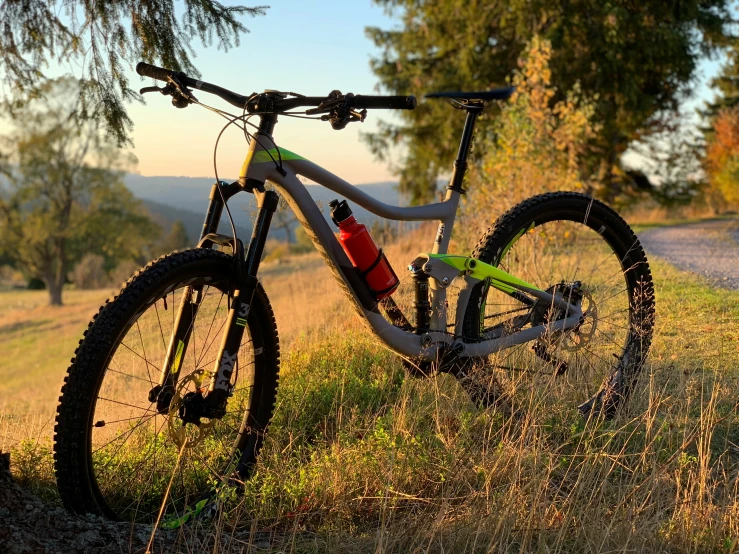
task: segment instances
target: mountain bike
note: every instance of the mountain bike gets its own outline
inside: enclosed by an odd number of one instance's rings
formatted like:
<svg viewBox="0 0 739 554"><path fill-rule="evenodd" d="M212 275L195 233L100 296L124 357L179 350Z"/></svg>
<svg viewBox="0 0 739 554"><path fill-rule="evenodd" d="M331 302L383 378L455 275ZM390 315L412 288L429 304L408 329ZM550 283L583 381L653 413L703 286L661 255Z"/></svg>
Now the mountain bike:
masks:
<svg viewBox="0 0 739 554"><path fill-rule="evenodd" d="M140 269L92 320L79 345L65 379L56 416L54 458L59 491L65 507L78 513L91 512L115 519L177 526L213 507L213 498L233 493L252 473L274 409L278 385L280 354L275 316L258 273L271 220L281 195L295 213L354 309L380 343L399 355L410 373L422 376L444 371L455 376L479 405L505 408L523 397L529 409L550 410L566 399L565 410L577 410L586 418L611 418L631 394L650 347L654 312L653 284L647 260L636 235L616 212L598 200L575 192L548 193L530 198L507 211L483 235L471 256L448 253L477 119L489 101L506 101L514 91L510 88L479 92L443 92L427 96L446 99L465 114L464 130L443 201L406 208L384 204L299 155L277 145L273 137L278 116L312 117L328 122L337 130L364 119L370 109L413 110L417 105L413 96L365 96L333 92L323 98L273 91L243 95L179 73L140 62L137 73L165 82L166 86L141 89L170 96L178 108L200 103L194 92L213 93L243 112L235 115L206 106L241 128L250 145L238 180L230 183L217 179L213 186L198 247L166 255ZM438 228L430 250L408 261L413 303L405 312L394 299L395 273L380 249L363 252L365 268L332 228L298 176L324 186L346 200L331 202L333 219L341 225L351 211L346 199L387 220L438 222ZM242 191L255 195L258 210L247 246L237 236L217 233L228 199ZM381 288L370 277L380 267L391 283Z"/></svg>

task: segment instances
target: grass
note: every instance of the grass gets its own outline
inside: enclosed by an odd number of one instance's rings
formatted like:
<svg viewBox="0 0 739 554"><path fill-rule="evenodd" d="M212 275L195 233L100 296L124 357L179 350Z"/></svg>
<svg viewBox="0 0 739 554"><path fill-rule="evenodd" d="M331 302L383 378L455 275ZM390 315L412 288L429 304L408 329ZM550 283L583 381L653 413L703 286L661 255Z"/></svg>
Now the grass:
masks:
<svg viewBox="0 0 739 554"><path fill-rule="evenodd" d="M297 276L284 265L265 275L265 286L273 301L286 346L276 414L256 471L243 496L227 504L225 513L214 523L222 533L186 537L189 551L214 549L219 536L231 537L223 551L255 551L256 536L269 535L275 551L312 552L735 552L739 543L739 480L739 416L736 396L739 362L739 293L711 288L703 280L653 260L658 310L654 346L629 410L612 422L586 426L577 418L532 411L509 418L493 409L479 410L449 375L420 380L405 377L398 359L366 337L349 310L308 258L293 263ZM54 399L75 340L103 293L70 294L65 312L45 309L31 292L22 298L0 295L3 366L0 370L3 397L14 396L13 412L6 405L0 417L0 447L14 444L13 471L26 485L49 493L48 429L38 418L55 404L33 396ZM26 351L35 358L22 360Z"/></svg>
<svg viewBox="0 0 739 554"><path fill-rule="evenodd" d="M306 551L382 551L487 552L734 551L739 533L736 522L737 418L736 399L738 294L709 288L665 264L655 263L660 322L650 367L645 371L629 412L613 422L587 427L576 420L552 419L546 412L506 420L493 410L479 411L451 379L443 376L429 380L404 379L396 359L352 333L339 343L303 344L288 357L275 422L255 475L242 502L225 520L283 530L306 529L296 539Z"/></svg>
<svg viewBox="0 0 739 554"><path fill-rule="evenodd" d="M54 410L65 369L87 324L107 296L109 291L72 291L65 292L65 305L61 307L48 307L48 294L44 291L17 291L0 293L0 350L3 362L0 371L0 413L11 414L23 413L40 417L50 417Z"/></svg>

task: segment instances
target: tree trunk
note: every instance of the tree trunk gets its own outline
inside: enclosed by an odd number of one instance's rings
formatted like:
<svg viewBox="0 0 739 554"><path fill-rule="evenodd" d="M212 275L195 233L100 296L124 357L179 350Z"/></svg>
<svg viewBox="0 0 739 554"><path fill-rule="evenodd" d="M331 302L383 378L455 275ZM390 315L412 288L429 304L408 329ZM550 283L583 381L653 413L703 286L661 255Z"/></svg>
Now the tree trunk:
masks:
<svg viewBox="0 0 739 554"><path fill-rule="evenodd" d="M286 233L288 245L292 245L294 243L291 226L290 223L292 222L288 222L285 226L284 228Z"/></svg>
<svg viewBox="0 0 739 554"><path fill-rule="evenodd" d="M43 280L46 286L49 293L49 306L59 306L63 305L62 298L63 279L60 283L56 278L44 278Z"/></svg>
<svg viewBox="0 0 739 554"><path fill-rule="evenodd" d="M62 306L62 292L64 284L66 280L66 269L67 265L66 254L66 239L63 231L55 240L54 257L55 259L52 263L53 271L50 278L47 283L50 297L50 305L55 306ZM64 211L64 215L63 220L65 230L68 225L69 217L71 210L71 194Z"/></svg>

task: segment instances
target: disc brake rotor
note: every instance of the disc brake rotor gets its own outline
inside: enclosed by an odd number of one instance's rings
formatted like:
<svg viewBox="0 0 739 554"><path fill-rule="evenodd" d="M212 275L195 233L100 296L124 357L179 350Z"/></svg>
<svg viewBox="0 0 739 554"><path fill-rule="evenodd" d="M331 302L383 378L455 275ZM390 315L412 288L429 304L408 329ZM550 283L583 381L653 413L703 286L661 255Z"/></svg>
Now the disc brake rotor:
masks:
<svg viewBox="0 0 739 554"><path fill-rule="evenodd" d="M559 348L565 351L574 352L579 350L590 343L597 329L598 317L598 313L597 306L593 300L592 296L587 289L583 289L579 292L582 296L580 307L583 313L581 323L573 329L563 333Z"/></svg>
<svg viewBox="0 0 739 554"><path fill-rule="evenodd" d="M577 282L572 284L560 283L549 288L546 292L555 293L560 293L563 297L576 302L579 306L583 313L580 323L574 328L564 331L557 331L541 337L537 342L540 352L546 352L545 358L555 359L556 351L575 352L589 344L592 340L597 328L598 318L598 310L589 290L583 287L581 283ZM559 320L567 316L564 310L545 305L535 306L532 316L532 325L544 324Z"/></svg>
<svg viewBox="0 0 739 554"><path fill-rule="evenodd" d="M184 378L179 384L171 401L168 414L168 428L170 436L175 444L179 447L191 448L199 444L209 433L215 421L216 420L202 420L199 425L191 424L189 426L183 422L179 416L179 411L186 393L186 389L190 382L194 384L196 390L200 388L208 373L202 369L197 369Z"/></svg>

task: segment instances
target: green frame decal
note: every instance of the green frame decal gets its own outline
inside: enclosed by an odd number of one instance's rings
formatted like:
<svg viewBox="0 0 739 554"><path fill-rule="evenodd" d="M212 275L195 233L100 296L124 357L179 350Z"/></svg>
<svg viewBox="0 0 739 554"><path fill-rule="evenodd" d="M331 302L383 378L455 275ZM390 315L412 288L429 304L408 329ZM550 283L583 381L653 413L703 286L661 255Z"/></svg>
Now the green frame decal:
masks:
<svg viewBox="0 0 739 554"><path fill-rule="evenodd" d="M474 258L456 255L444 254L427 254L430 260L438 260L460 271L460 274L466 272L473 278L482 281L489 278L491 286L503 292L510 293L514 292L520 288L544 292L539 288L496 267L478 260Z"/></svg>
<svg viewBox="0 0 739 554"><path fill-rule="evenodd" d="M295 160L305 160L305 158L286 149L282 148L279 149L279 154L277 148L270 149L257 151L252 158L251 163L263 163L282 160L284 161Z"/></svg>
<svg viewBox="0 0 739 554"><path fill-rule="evenodd" d="M240 176L245 176L249 165L253 163L255 164L279 161L304 160L307 159L284 148L279 148L279 154L277 148L271 148L254 152L250 150L247 154L242 165Z"/></svg>
<svg viewBox="0 0 739 554"><path fill-rule="evenodd" d="M175 356L170 370L172 374L177 374L179 370L182 356L184 348L184 342L181 340L179 340L177 346Z"/></svg>

